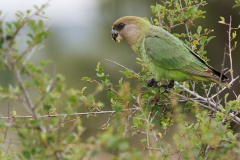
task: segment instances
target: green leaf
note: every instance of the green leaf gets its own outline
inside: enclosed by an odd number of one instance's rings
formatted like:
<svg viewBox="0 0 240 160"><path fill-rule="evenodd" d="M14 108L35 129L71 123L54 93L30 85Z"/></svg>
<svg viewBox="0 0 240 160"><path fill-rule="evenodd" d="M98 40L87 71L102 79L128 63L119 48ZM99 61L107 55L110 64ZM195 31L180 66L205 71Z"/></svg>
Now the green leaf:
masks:
<svg viewBox="0 0 240 160"><path fill-rule="evenodd" d="M0 128L5 126L5 121L1 120L0 121Z"/></svg>
<svg viewBox="0 0 240 160"><path fill-rule="evenodd" d="M222 24L227 24L225 22L225 18L221 16L220 17L221 20L217 22L219 23Z"/></svg>
<svg viewBox="0 0 240 160"><path fill-rule="evenodd" d="M38 22L38 26L41 30L42 28L43 30L44 24L42 20L39 20Z"/></svg>
<svg viewBox="0 0 240 160"><path fill-rule="evenodd" d="M133 121L134 126L132 127L136 128L140 128L142 125L143 124L141 120L135 117L134 116Z"/></svg>
<svg viewBox="0 0 240 160"><path fill-rule="evenodd" d="M123 84L123 79L121 78L120 77L119 84Z"/></svg>
<svg viewBox="0 0 240 160"><path fill-rule="evenodd" d="M225 108L225 113L228 114L230 112L231 108L230 104L229 106L228 104Z"/></svg>
<svg viewBox="0 0 240 160"><path fill-rule="evenodd" d="M28 25L32 30L34 32L36 32L37 29L36 25L35 20L29 20Z"/></svg>
<svg viewBox="0 0 240 160"><path fill-rule="evenodd" d="M237 35L236 31L235 31L233 32L232 33L232 40L233 38L234 40Z"/></svg>
<svg viewBox="0 0 240 160"><path fill-rule="evenodd" d="M152 13L156 13L157 11L156 12L156 7L152 5L153 6L150 6Z"/></svg>
<svg viewBox="0 0 240 160"><path fill-rule="evenodd" d="M217 36L211 36L207 39L207 43L208 43Z"/></svg>
<svg viewBox="0 0 240 160"><path fill-rule="evenodd" d="M26 137L24 133L20 132L18 132L18 136L23 139L26 139Z"/></svg>
<svg viewBox="0 0 240 160"><path fill-rule="evenodd" d="M121 106L119 103L114 103L116 104L112 105L113 110L117 112L121 112L122 111L122 107Z"/></svg>
<svg viewBox="0 0 240 160"><path fill-rule="evenodd" d="M26 13L29 14L31 13L31 10L26 10Z"/></svg>
<svg viewBox="0 0 240 160"><path fill-rule="evenodd" d="M98 62L96 70L99 71L101 67L100 66L100 62Z"/></svg>
<svg viewBox="0 0 240 160"><path fill-rule="evenodd" d="M31 159L29 158L31 157L29 151L25 151L27 150L23 151L22 152L23 156L27 159Z"/></svg>
<svg viewBox="0 0 240 160"><path fill-rule="evenodd" d="M97 77L103 77L105 74L101 72L97 73L96 72Z"/></svg>
<svg viewBox="0 0 240 160"><path fill-rule="evenodd" d="M197 31L197 32L200 36L201 30L202 32L202 27L200 26L198 26Z"/></svg>
<svg viewBox="0 0 240 160"><path fill-rule="evenodd" d="M147 139L142 139L141 142L143 145L146 145Z"/></svg>
<svg viewBox="0 0 240 160"><path fill-rule="evenodd" d="M31 119L30 124L31 122L31 126L32 125L35 127L39 127L40 123L39 120L35 119Z"/></svg>
<svg viewBox="0 0 240 160"><path fill-rule="evenodd" d="M80 80L85 81L87 81L88 82L92 80L88 77L84 77Z"/></svg>
<svg viewBox="0 0 240 160"><path fill-rule="evenodd" d="M37 153L39 153L43 152L45 148L43 147L37 146L39 147L34 148L34 151Z"/></svg>
<svg viewBox="0 0 240 160"><path fill-rule="evenodd" d="M109 91L107 95L107 99L108 97L110 99L115 97L115 94L111 91Z"/></svg>
<svg viewBox="0 0 240 160"><path fill-rule="evenodd" d="M229 94L228 92L227 95L226 93L224 97L225 101L227 101L227 96L228 98Z"/></svg>
<svg viewBox="0 0 240 160"><path fill-rule="evenodd" d="M236 4L231 8L235 8L240 7L240 3Z"/></svg>
<svg viewBox="0 0 240 160"><path fill-rule="evenodd" d="M160 93L164 93L165 92L165 88L164 87L160 87Z"/></svg>
<svg viewBox="0 0 240 160"><path fill-rule="evenodd" d="M44 110L48 110L47 111L51 109L51 105L47 104L44 104L43 106Z"/></svg>
<svg viewBox="0 0 240 160"><path fill-rule="evenodd" d="M207 39L207 36L202 36L200 39L200 45L204 45Z"/></svg>

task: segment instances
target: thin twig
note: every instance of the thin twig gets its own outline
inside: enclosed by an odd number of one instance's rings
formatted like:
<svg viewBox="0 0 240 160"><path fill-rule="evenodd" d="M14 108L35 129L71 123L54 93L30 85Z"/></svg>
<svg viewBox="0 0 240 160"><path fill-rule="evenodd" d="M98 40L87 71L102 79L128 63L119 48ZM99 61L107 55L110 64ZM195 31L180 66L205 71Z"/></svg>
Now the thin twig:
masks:
<svg viewBox="0 0 240 160"><path fill-rule="evenodd" d="M219 89L219 92L211 96L210 99L216 98L215 97L226 89L227 89L227 87L223 87L220 91ZM232 80L231 81L230 83L229 81L229 85L231 85L240 77L238 76L236 77Z"/></svg>
<svg viewBox="0 0 240 160"><path fill-rule="evenodd" d="M107 59L106 60L119 66L123 68L128 71L129 71L135 75L139 75L137 73L130 69L129 69L126 67L120 64L115 61L114 61Z"/></svg>
<svg viewBox="0 0 240 160"><path fill-rule="evenodd" d="M232 49L231 42L232 38L231 40L232 35L231 37L232 31L232 26L231 25L232 21L232 17L230 14L230 18L228 26L229 26L228 37L228 46L229 54L228 52L230 64L230 70L231 80L233 80L234 79L233 72L232 55Z"/></svg>
<svg viewBox="0 0 240 160"><path fill-rule="evenodd" d="M211 101L209 101L205 98L190 90L181 85L180 84L180 88L181 88L193 96L194 96L199 99L206 103L207 103L211 105L212 107L208 107L209 106L204 105L204 107L209 109L215 112L218 110L223 111L224 113L225 109L221 108L220 107L216 105L217 104ZM232 113L227 114L234 119L233 120L233 121L239 124L240 124L240 118L234 115L234 113L230 112ZM216 109L212 108L213 107L216 107ZM177 93L173 92L171 93L175 93L175 94ZM180 96L183 96L181 95L177 94ZM191 100L190 98L189 100Z"/></svg>
<svg viewBox="0 0 240 160"><path fill-rule="evenodd" d="M106 114L116 113L116 111L101 111L99 112L90 112L78 113L66 114L62 114L46 115L42 115L38 116L39 119L44 118L54 117L75 116L82 116L91 115ZM32 115L27 115L29 116L16 116L12 117L0 116L0 119L4 119L15 118L15 119L22 118L26 119L27 117L27 119L36 118ZM131 108L127 109L124 109L120 112L132 111L139 110L139 108Z"/></svg>
<svg viewBox="0 0 240 160"><path fill-rule="evenodd" d="M101 129L107 127L107 126L109 123L112 117L116 112L112 112L109 116L107 122L105 123L100 127L98 128Z"/></svg>
<svg viewBox="0 0 240 160"><path fill-rule="evenodd" d="M7 149L6 149L5 153L4 160L7 159L9 150L12 143L12 139L10 138Z"/></svg>

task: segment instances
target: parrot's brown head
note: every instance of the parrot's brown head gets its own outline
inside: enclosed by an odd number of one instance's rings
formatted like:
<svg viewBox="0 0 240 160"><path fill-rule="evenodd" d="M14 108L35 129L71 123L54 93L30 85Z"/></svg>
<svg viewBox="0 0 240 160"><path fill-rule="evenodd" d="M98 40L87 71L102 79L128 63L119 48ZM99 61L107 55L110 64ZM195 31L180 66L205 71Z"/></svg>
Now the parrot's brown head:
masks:
<svg viewBox="0 0 240 160"><path fill-rule="evenodd" d="M111 34L112 34L112 38L116 41L120 42L120 40L124 39L131 45L135 43L144 33L145 29L150 25L150 23L144 19L140 17L131 16L127 16L119 19L113 23Z"/></svg>

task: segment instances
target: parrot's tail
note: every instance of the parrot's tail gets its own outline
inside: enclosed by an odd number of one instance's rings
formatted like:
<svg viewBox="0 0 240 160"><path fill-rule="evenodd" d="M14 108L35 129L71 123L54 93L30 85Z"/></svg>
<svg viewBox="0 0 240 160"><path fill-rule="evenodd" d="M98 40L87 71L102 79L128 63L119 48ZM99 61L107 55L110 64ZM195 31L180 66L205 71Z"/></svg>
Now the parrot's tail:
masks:
<svg viewBox="0 0 240 160"><path fill-rule="evenodd" d="M216 77L214 80L215 82L225 87L230 88L231 86L228 82L229 78L225 75L222 73L218 71L213 68L212 69L211 67L212 71Z"/></svg>

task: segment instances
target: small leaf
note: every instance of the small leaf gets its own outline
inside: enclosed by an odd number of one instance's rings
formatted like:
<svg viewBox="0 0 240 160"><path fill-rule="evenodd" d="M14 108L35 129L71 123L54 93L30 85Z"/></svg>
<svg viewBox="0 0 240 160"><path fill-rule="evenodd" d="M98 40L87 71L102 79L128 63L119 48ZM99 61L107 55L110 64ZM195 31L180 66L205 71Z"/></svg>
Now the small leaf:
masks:
<svg viewBox="0 0 240 160"><path fill-rule="evenodd" d="M161 139L162 137L162 133L159 132L158 134Z"/></svg>
<svg viewBox="0 0 240 160"><path fill-rule="evenodd" d="M36 32L37 28L36 29L36 24L34 20L29 20L28 25L33 31L34 32Z"/></svg>
<svg viewBox="0 0 240 160"><path fill-rule="evenodd" d="M228 114L231 108L230 104L229 106L228 104L225 108L225 113Z"/></svg>
<svg viewBox="0 0 240 160"><path fill-rule="evenodd" d="M197 45L198 43L198 41L197 40L193 40L192 44Z"/></svg>
<svg viewBox="0 0 240 160"><path fill-rule="evenodd" d="M229 93L227 93L224 97L224 98L226 102L228 95L229 97Z"/></svg>
<svg viewBox="0 0 240 160"><path fill-rule="evenodd" d="M221 16L220 17L221 20L217 22L219 23L222 24L227 24L225 22L225 18Z"/></svg>
<svg viewBox="0 0 240 160"><path fill-rule="evenodd" d="M87 81L88 82L92 80L88 77L84 77L80 80L85 81Z"/></svg>
<svg viewBox="0 0 240 160"><path fill-rule="evenodd" d="M81 91L83 94L84 91L87 87L83 87Z"/></svg>
<svg viewBox="0 0 240 160"><path fill-rule="evenodd" d="M115 97L115 94L114 93L110 91L109 93L108 91L107 98L109 98L110 99Z"/></svg>
<svg viewBox="0 0 240 160"><path fill-rule="evenodd" d="M207 39L207 43L208 43L217 36L211 36Z"/></svg>
<svg viewBox="0 0 240 160"><path fill-rule="evenodd" d="M123 84L123 79L121 78L120 77L119 84Z"/></svg>
<svg viewBox="0 0 240 160"><path fill-rule="evenodd" d="M156 12L156 7L152 5L153 6L150 6L152 13L156 13L157 11Z"/></svg>
<svg viewBox="0 0 240 160"><path fill-rule="evenodd" d="M31 159L29 158L31 157L29 152L25 150L26 151L22 151L23 156L27 159Z"/></svg>
<svg viewBox="0 0 240 160"><path fill-rule="evenodd" d="M44 24L42 20L39 20L38 22L38 26L41 30L43 28Z"/></svg>
<svg viewBox="0 0 240 160"><path fill-rule="evenodd" d="M16 111L12 111L12 117L16 117L17 116L17 112Z"/></svg>
<svg viewBox="0 0 240 160"><path fill-rule="evenodd" d="M164 93L165 92L165 88L163 87L160 88L160 93Z"/></svg>
<svg viewBox="0 0 240 160"><path fill-rule="evenodd" d="M136 58L136 60L142 62L142 59L138 58Z"/></svg>
<svg viewBox="0 0 240 160"><path fill-rule="evenodd" d="M122 110L122 108L120 104L118 103L117 103L112 106L113 110L117 112L121 112Z"/></svg>
<svg viewBox="0 0 240 160"><path fill-rule="evenodd" d="M198 34L200 35L202 28L201 26L198 26L197 31Z"/></svg>
<svg viewBox="0 0 240 160"><path fill-rule="evenodd" d="M144 146L145 145L147 141L146 139L142 139L141 142Z"/></svg>
<svg viewBox="0 0 240 160"><path fill-rule="evenodd" d="M203 45L204 45L207 39L207 36L202 36L200 39L200 44Z"/></svg>
<svg viewBox="0 0 240 160"><path fill-rule="evenodd" d="M30 14L31 10L26 10L26 13L29 14Z"/></svg>
<svg viewBox="0 0 240 160"><path fill-rule="evenodd" d="M134 126L132 127L136 128L140 128L142 125L143 124L140 119L134 117L133 120L133 122Z"/></svg>
<svg viewBox="0 0 240 160"><path fill-rule="evenodd" d="M51 109L51 105L47 104L44 104L43 106L44 110L48 110L47 111Z"/></svg>
<svg viewBox="0 0 240 160"><path fill-rule="evenodd" d="M240 3L236 4L231 8L235 8L240 7Z"/></svg>
<svg viewBox="0 0 240 160"><path fill-rule="evenodd" d="M5 121L1 120L0 121L0 128L5 126Z"/></svg>
<svg viewBox="0 0 240 160"><path fill-rule="evenodd" d="M237 34L235 30L232 34L232 39L234 39L235 38Z"/></svg>
<svg viewBox="0 0 240 160"><path fill-rule="evenodd" d="M96 68L97 72L100 68L100 62L98 62L97 66L97 70Z"/></svg>
<svg viewBox="0 0 240 160"><path fill-rule="evenodd" d="M198 130L199 124L199 123L196 123L194 126L195 131L197 128Z"/></svg>

